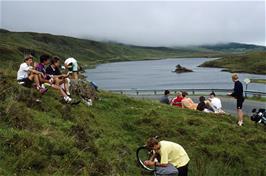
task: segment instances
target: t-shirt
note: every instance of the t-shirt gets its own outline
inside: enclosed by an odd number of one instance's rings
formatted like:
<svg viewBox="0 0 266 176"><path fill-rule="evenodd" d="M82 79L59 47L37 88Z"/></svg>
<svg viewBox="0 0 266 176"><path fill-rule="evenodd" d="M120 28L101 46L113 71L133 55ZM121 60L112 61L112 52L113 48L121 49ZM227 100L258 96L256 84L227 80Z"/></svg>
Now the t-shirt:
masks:
<svg viewBox="0 0 266 176"><path fill-rule="evenodd" d="M182 107L182 103L181 102L183 98L184 97L174 97L176 98L172 99L171 103L173 106Z"/></svg>
<svg viewBox="0 0 266 176"><path fill-rule="evenodd" d="M76 59L72 58L67 58L69 59L66 59L64 63L67 65L71 64L72 63L76 63L77 62Z"/></svg>
<svg viewBox="0 0 266 176"><path fill-rule="evenodd" d="M213 98L211 98L210 101L212 105L212 107L213 105L215 109L221 109L222 107L221 100L219 98L215 97Z"/></svg>
<svg viewBox="0 0 266 176"><path fill-rule="evenodd" d="M37 65L35 68L37 71L41 72L45 75L46 74L46 70L44 64L40 63L38 64Z"/></svg>
<svg viewBox="0 0 266 176"><path fill-rule="evenodd" d="M164 96L160 98L160 101L161 103L170 104L170 102L168 96Z"/></svg>
<svg viewBox="0 0 266 176"><path fill-rule="evenodd" d="M21 64L17 73L17 80L20 80L28 77L29 70L33 67L30 66L26 64L28 63L26 63L25 62Z"/></svg>
<svg viewBox="0 0 266 176"><path fill-rule="evenodd" d="M61 73L58 67L53 68L50 64L46 69L46 74L51 75L61 75Z"/></svg>
<svg viewBox="0 0 266 176"><path fill-rule="evenodd" d="M189 161L190 160L186 152L182 146L176 143L168 141L160 141L159 144L160 144L160 148L159 153L161 157L161 159L160 163L162 164L166 164L170 163L176 167L178 168L187 165Z"/></svg>
<svg viewBox="0 0 266 176"><path fill-rule="evenodd" d="M197 106L197 104L196 104L189 98L185 98L187 97L183 98L181 102L182 102L182 107L194 110L196 110Z"/></svg>

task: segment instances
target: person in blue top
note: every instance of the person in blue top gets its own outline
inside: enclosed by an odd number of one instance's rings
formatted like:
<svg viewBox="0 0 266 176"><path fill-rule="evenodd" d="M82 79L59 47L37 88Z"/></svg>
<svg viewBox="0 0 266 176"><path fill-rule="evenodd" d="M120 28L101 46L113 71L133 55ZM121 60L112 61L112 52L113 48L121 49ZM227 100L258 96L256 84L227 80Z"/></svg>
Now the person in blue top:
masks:
<svg viewBox="0 0 266 176"><path fill-rule="evenodd" d="M244 100L243 91L243 86L241 82L240 82L237 74L235 73L233 74L232 75L232 80L234 83L234 88L233 92L228 94L230 96L234 97L237 101L237 109L238 123L236 123L240 126L244 125L243 124L243 113L242 108Z"/></svg>

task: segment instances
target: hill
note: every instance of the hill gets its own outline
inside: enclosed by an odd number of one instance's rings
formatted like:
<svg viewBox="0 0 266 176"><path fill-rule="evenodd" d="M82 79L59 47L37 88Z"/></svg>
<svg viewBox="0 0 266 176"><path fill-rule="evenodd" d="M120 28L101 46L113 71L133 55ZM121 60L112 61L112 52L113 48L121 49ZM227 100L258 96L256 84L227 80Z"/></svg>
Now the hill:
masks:
<svg viewBox="0 0 266 176"><path fill-rule="evenodd" d="M40 98L36 91L19 86L16 82L16 70L8 68L0 70L0 146L0 175L89 175L93 176L108 175L141 176L141 169L136 165L135 156L136 147L143 145L147 137L158 134L161 138L179 143L186 149L191 159L189 175L194 176L211 176L216 175L225 176L239 176L243 175L258 176L265 176L266 146L265 127L253 124L247 118L243 127L237 127L234 117L216 115L181 109L164 105L151 101L137 100L124 96L102 92L97 95L101 98L90 107L83 104L73 106L61 102L57 93L50 89L41 99L40 103L35 103L35 98Z"/></svg>
<svg viewBox="0 0 266 176"><path fill-rule="evenodd" d="M173 141L183 145L191 158L189 176L211 176L216 175L225 176L239 176L244 175L265 176L266 146L265 126L255 125L246 118L245 125L240 128L236 126L234 117L226 116L220 116L166 106L153 101L136 100L128 97L104 92L98 93L99 99L90 108L82 103L76 106L72 106L61 102L58 94L50 89L42 98L35 90L25 88L16 84L16 71L24 52L31 52L37 56L44 53L63 56L76 55L84 65L127 59L136 59L136 56L148 57L155 56L159 53L163 55L171 53L178 54L171 49L163 48L157 50L146 48L113 44L108 44L62 36L54 36L49 34L27 33L17 33L1 30L0 57L0 169L0 175L82 175L99 176L106 175L137 176L141 175L141 169L136 165L135 152L138 146L143 145L147 137L158 134L163 139ZM41 102L37 103L35 98L41 98ZM161 50L167 50L166 54Z"/></svg>
<svg viewBox="0 0 266 176"><path fill-rule="evenodd" d="M95 41L64 36L60 36L48 34L27 32L12 32L2 29L0 32L0 62L6 62L11 61L14 63L19 64L26 52L27 53L31 53L37 57L42 54L56 55L63 58L66 58L71 56L77 58L83 66L88 67L95 66L95 64L106 62L124 61L131 60L158 59L164 57L186 57L207 56L205 55L213 56L217 56L217 52L209 51L196 51L189 49L182 49L184 48L177 49L162 47L146 47L134 46L114 43L110 43L99 42Z"/></svg>
<svg viewBox="0 0 266 176"><path fill-rule="evenodd" d="M258 74L266 74L266 51L262 52L251 52L246 54L238 55L226 56L220 59L215 60L206 62L199 66L204 67L211 67L226 68L225 71L234 72L242 72Z"/></svg>

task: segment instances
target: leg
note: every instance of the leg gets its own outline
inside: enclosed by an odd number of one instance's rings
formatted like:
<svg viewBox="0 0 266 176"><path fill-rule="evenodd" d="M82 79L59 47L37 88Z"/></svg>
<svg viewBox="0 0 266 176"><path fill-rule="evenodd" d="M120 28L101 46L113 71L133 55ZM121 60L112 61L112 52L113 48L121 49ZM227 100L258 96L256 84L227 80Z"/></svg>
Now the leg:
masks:
<svg viewBox="0 0 266 176"><path fill-rule="evenodd" d="M178 169L178 173L179 171L178 176L187 176L188 174L188 164L184 166L183 166L179 168Z"/></svg>

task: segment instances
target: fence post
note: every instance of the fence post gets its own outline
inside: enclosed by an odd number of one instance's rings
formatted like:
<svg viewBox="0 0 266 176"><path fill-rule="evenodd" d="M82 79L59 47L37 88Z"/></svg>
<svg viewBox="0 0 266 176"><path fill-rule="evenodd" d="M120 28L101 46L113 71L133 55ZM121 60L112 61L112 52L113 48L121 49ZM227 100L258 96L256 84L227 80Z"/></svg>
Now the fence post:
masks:
<svg viewBox="0 0 266 176"><path fill-rule="evenodd" d="M158 94L156 93L158 92L154 91L154 95Z"/></svg>
<svg viewBox="0 0 266 176"><path fill-rule="evenodd" d="M136 91L136 94L139 95L139 91Z"/></svg>
<svg viewBox="0 0 266 176"><path fill-rule="evenodd" d="M195 94L195 92L193 88L192 93L194 96Z"/></svg>

